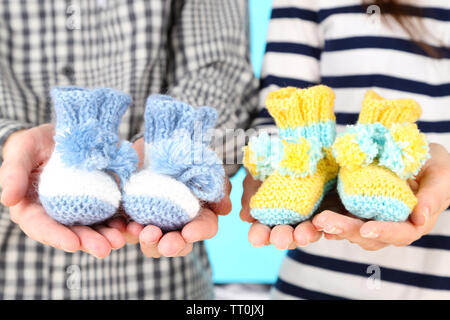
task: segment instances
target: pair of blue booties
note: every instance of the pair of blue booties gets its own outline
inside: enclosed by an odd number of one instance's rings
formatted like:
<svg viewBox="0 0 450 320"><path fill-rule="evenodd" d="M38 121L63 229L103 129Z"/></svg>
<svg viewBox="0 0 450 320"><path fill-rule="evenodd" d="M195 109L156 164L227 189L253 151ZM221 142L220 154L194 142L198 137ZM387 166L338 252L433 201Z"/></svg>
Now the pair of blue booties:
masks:
<svg viewBox="0 0 450 320"><path fill-rule="evenodd" d="M119 140L119 124L132 100L128 94L109 88L88 89L70 86L52 88L51 92L56 118L54 142L55 148L40 176L38 190L40 202L51 217L64 225L92 225L110 218L117 213L120 205L131 219L143 225L156 225L165 232L180 229L197 215L203 202L218 202L223 196L225 174L221 161L209 147L212 129L217 118L217 112L211 107L194 107L168 96L154 94L147 99L144 120L144 158L142 167L138 170L138 156L130 142Z"/></svg>

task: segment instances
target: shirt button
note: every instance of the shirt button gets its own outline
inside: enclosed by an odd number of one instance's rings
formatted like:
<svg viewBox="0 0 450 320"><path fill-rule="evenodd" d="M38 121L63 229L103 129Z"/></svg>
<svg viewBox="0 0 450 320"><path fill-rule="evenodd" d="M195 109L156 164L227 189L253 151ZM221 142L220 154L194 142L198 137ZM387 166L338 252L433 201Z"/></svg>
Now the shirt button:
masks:
<svg viewBox="0 0 450 320"><path fill-rule="evenodd" d="M61 71L62 71L62 72L66 77L71 78L72 78L75 72L73 68L72 67L67 65L68 66L64 66Z"/></svg>

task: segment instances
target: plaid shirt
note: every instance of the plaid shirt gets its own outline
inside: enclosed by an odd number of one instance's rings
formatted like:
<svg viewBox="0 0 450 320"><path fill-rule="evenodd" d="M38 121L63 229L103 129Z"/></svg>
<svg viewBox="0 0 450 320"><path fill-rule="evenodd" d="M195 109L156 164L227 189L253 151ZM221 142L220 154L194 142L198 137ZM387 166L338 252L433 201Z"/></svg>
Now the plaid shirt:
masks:
<svg viewBox="0 0 450 320"><path fill-rule="evenodd" d="M253 75L248 55L247 22L247 5L245 0L96 0L0 0L0 146L11 132L51 121L53 116L49 90L54 85L76 85L88 87L112 87L129 93L134 100L121 122L120 132L122 137L130 139L141 132L146 98L153 93L166 93L194 105L207 105L216 107L220 114L217 125L224 136L226 128L245 127L248 115L255 103L257 83ZM108 258L100 260L82 252L71 254L40 244L30 239L10 220L5 207L0 213L0 299L199 299L212 297L211 272L204 244L199 242L188 257L152 259L144 257L138 245L130 245L112 252ZM223 139L219 137L214 142L215 147L222 145Z"/></svg>

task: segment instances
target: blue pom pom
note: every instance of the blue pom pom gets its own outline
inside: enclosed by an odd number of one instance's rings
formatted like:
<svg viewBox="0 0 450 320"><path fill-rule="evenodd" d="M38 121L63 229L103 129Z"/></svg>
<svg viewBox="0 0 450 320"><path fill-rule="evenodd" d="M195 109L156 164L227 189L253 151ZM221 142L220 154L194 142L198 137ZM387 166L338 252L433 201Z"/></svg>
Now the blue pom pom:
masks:
<svg viewBox="0 0 450 320"><path fill-rule="evenodd" d="M153 171L170 176L177 180L182 182L200 199L204 201L219 201L223 196L224 179L225 175L222 164L217 155L204 144L194 142L187 132L182 133L181 132L168 139L154 142L151 146L149 157L149 166Z"/></svg>

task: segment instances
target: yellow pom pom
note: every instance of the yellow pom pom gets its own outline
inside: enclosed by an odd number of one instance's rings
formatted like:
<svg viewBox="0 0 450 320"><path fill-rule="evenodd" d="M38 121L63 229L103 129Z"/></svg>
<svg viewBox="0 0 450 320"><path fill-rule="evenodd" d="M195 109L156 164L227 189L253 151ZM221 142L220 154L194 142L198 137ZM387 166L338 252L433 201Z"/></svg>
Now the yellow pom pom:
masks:
<svg viewBox="0 0 450 320"><path fill-rule="evenodd" d="M282 141L283 145L283 152L284 150L283 158L280 162L280 167L284 168L288 172L292 174L300 176L309 173L309 166L310 160L308 154L310 148L310 144L307 139L301 137L298 142L288 142L284 140Z"/></svg>
<svg viewBox="0 0 450 320"><path fill-rule="evenodd" d="M361 166L366 162L367 154L361 150L359 144L355 141L356 134L346 134L336 138L333 147L334 153L336 157L336 161L340 166L349 168L354 169Z"/></svg>
<svg viewBox="0 0 450 320"><path fill-rule="evenodd" d="M416 174L424 163L428 156L428 144L425 135L420 132L416 124L406 123L408 124L394 124L391 129L390 132L394 140L402 147L402 151L404 154L403 159L405 167L404 172L405 175L412 174Z"/></svg>

